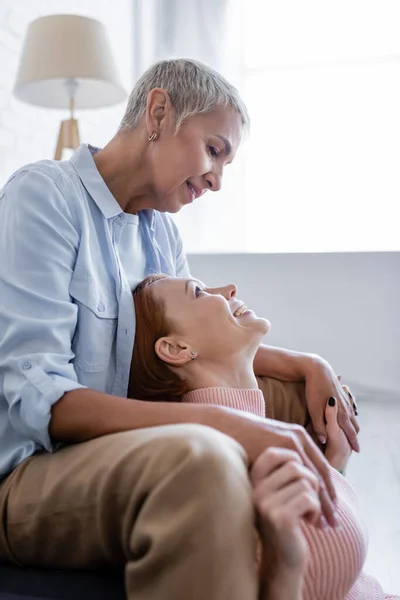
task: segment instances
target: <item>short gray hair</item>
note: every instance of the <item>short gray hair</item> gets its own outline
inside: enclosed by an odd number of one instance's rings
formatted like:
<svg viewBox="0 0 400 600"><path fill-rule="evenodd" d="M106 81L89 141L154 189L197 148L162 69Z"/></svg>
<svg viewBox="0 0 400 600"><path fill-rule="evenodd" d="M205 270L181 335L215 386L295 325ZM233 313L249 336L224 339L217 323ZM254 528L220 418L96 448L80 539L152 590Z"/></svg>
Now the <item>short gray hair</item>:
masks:
<svg viewBox="0 0 400 600"><path fill-rule="evenodd" d="M165 89L168 93L176 113L176 126L178 127L189 117L198 114L211 112L216 108L222 106L228 106L234 109L239 113L245 131L249 130L250 122L248 111L237 89L232 85L221 75L210 67L198 61L189 59L172 59L159 62L150 67L141 77L136 84L129 97L125 113L120 125L119 131L136 128L139 120L145 113L148 93L155 88Z"/></svg>

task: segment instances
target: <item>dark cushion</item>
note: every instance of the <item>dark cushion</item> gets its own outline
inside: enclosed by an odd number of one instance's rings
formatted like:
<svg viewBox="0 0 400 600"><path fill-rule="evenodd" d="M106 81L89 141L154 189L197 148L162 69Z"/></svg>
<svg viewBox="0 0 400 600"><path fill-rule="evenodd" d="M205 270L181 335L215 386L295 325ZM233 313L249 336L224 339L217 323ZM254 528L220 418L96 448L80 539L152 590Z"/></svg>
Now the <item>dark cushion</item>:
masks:
<svg viewBox="0 0 400 600"><path fill-rule="evenodd" d="M0 600L125 600L124 575L123 570L79 571L72 571L53 569L26 568L5 564L0 564Z"/></svg>

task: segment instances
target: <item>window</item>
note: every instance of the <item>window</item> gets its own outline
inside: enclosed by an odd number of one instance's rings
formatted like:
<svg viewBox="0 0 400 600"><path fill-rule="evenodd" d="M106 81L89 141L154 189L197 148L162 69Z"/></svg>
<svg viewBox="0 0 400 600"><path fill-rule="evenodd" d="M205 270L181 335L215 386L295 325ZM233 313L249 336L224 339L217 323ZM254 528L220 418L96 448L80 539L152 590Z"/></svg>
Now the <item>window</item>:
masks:
<svg viewBox="0 0 400 600"><path fill-rule="evenodd" d="M400 205L400 3L396 0L275 0L271 1L247 0L245 11L244 38L244 93L252 118L251 136L245 147L245 245L248 252L312 252L400 250L399 212Z"/></svg>

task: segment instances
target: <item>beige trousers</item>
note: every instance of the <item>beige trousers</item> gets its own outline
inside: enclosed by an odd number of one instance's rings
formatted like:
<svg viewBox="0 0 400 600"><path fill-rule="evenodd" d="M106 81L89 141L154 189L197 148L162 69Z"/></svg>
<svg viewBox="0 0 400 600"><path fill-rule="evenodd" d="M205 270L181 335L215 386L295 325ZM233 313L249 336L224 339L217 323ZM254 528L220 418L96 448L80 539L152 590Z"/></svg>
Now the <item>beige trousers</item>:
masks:
<svg viewBox="0 0 400 600"><path fill-rule="evenodd" d="M305 386L303 382L285 382L271 378L265 377L257 377L258 385L263 393L265 400L266 412L265 417L291 423L296 423L302 425L306 429L315 440L315 436L306 402L305 390Z"/></svg>
<svg viewBox="0 0 400 600"><path fill-rule="evenodd" d="M304 427L321 451L324 452L325 448L320 444L315 433L309 413L307 408L304 382L286 382L266 377L257 377L259 387L264 394L266 410L265 417L289 423L295 423Z"/></svg>
<svg viewBox="0 0 400 600"><path fill-rule="evenodd" d="M46 453L30 457L0 484L0 559L19 564L67 568L83 568L125 564L125 582L129 600L256 600L258 591L255 551L254 515L245 452L233 439L210 428L196 425L173 425L109 435L84 443L69 446L53 454ZM261 378L258 382L266 398L266 416L307 425L308 419L304 399L304 387Z"/></svg>
<svg viewBox="0 0 400 600"><path fill-rule="evenodd" d="M232 439L210 428L197 425L172 425L109 435L87 442L70 446L53 454L45 453L29 458L0 484L0 559L23 565L34 565L68 568L98 567L108 565L125 565L125 582L128 600L257 600L256 552L253 508L245 454L241 446Z"/></svg>

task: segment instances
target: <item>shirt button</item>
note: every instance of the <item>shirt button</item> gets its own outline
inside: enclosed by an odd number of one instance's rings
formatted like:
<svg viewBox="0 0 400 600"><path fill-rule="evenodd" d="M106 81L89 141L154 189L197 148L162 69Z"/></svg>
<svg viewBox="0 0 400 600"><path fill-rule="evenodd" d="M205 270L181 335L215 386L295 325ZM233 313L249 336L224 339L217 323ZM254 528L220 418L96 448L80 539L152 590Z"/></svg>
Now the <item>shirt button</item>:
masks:
<svg viewBox="0 0 400 600"><path fill-rule="evenodd" d="M100 312L104 312L105 308L104 304L101 301L98 306L99 313Z"/></svg>
<svg viewBox="0 0 400 600"><path fill-rule="evenodd" d="M24 361L22 365L22 367L24 370L28 370L32 367L32 363L29 361Z"/></svg>
<svg viewBox="0 0 400 600"><path fill-rule="evenodd" d="M126 336L128 334L128 330L126 327L124 331L125 333Z"/></svg>

